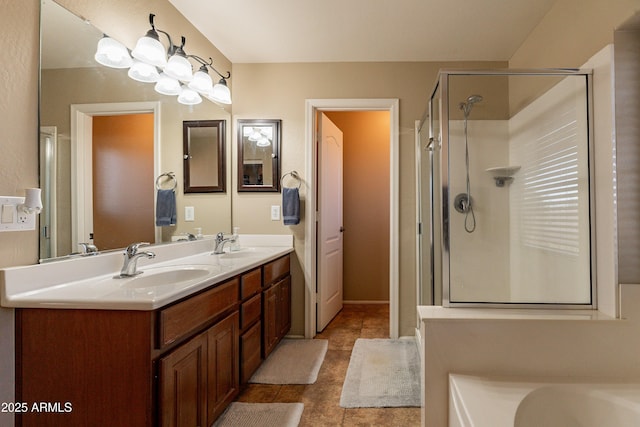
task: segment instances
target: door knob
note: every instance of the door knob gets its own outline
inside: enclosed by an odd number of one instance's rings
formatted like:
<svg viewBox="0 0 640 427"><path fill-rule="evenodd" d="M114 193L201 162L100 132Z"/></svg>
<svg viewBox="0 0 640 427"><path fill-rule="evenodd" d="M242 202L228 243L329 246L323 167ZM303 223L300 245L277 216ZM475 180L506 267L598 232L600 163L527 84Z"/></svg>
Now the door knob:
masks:
<svg viewBox="0 0 640 427"><path fill-rule="evenodd" d="M341 226L339 230L340 232L344 232L345 231L344 227Z"/></svg>

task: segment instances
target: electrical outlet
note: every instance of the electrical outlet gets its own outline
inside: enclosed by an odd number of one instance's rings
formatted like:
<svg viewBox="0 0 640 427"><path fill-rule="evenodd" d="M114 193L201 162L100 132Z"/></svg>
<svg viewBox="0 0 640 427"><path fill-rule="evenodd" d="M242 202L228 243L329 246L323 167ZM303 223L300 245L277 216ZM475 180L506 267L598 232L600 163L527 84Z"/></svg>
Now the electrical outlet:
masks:
<svg viewBox="0 0 640 427"><path fill-rule="evenodd" d="M272 205L271 208L271 220L276 221L280 220L280 206L278 205Z"/></svg>
<svg viewBox="0 0 640 427"><path fill-rule="evenodd" d="M19 210L18 209L17 219L17 223L20 224L26 224L28 221L28 214Z"/></svg>

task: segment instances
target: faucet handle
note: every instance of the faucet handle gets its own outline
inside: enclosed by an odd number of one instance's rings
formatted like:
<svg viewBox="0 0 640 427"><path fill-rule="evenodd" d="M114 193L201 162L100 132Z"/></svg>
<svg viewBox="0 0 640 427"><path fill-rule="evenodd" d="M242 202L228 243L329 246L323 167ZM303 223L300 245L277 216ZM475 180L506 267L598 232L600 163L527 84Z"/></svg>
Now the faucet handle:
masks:
<svg viewBox="0 0 640 427"><path fill-rule="evenodd" d="M224 233L222 232L220 232L216 234L216 240L218 243L223 241L224 239Z"/></svg>
<svg viewBox="0 0 640 427"><path fill-rule="evenodd" d="M143 246L147 246L150 244L147 242L137 242L139 243L134 243L129 245L126 250L126 254L130 256L131 256L135 255L138 251L139 248Z"/></svg>

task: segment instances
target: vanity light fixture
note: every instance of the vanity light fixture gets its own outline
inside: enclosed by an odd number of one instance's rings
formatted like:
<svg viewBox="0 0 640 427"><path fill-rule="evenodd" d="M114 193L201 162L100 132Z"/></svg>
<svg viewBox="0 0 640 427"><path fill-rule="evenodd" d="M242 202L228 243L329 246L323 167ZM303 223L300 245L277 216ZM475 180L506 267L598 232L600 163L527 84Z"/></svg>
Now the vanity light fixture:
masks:
<svg viewBox="0 0 640 427"><path fill-rule="evenodd" d="M210 57L208 62L201 58L195 55L190 55L188 56L201 64L200 68L194 75L192 80L189 84L189 87L193 89L216 102L224 104L231 104L230 92L225 81L231 76L229 71L224 75L223 75L213 67L213 61ZM220 78L219 82L214 86L211 78L208 73L209 68L215 72Z"/></svg>
<svg viewBox="0 0 640 427"><path fill-rule="evenodd" d="M187 39L182 35L180 46L174 45L169 34L161 29L156 28L154 21L155 14L149 14L149 21L151 28L146 34L138 40L130 56L126 48L118 42L105 35L98 45L98 50L95 56L97 62L103 65L115 68L129 68L128 75L132 79L146 83L155 83L154 89L159 93L166 95L178 96L178 102L187 105L194 105L202 102L201 95L215 102L223 104L231 104L231 96L226 80L232 76L228 70L225 76L215 69L211 58L207 61L196 55L189 55L183 50ZM208 73L209 68L221 77L219 81L215 86ZM194 74L189 58L197 61L200 65L199 70ZM168 40L168 50L160 41L159 33L164 34Z"/></svg>

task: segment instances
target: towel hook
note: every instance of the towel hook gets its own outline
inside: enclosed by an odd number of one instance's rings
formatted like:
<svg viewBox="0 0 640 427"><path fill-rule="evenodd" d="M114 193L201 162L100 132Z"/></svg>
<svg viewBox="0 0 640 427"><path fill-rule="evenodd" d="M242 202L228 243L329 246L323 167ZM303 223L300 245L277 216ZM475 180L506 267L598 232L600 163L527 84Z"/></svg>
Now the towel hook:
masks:
<svg viewBox="0 0 640 427"><path fill-rule="evenodd" d="M171 189L169 190L175 190L177 187L177 180L175 176L174 172L168 172L162 174L158 176L155 182L156 189L158 190L162 189L161 184L160 182L163 177L167 177L168 180L172 180L173 181L173 185Z"/></svg>
<svg viewBox="0 0 640 427"><path fill-rule="evenodd" d="M301 186L302 182L302 180L300 176L297 171L293 170L289 172L284 174L281 178L281 183L283 183L284 178L288 176L290 176L294 179L298 181L298 187L297 185L298 190Z"/></svg>

